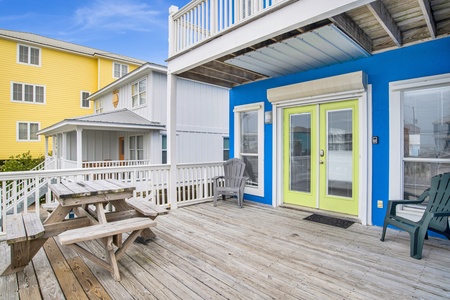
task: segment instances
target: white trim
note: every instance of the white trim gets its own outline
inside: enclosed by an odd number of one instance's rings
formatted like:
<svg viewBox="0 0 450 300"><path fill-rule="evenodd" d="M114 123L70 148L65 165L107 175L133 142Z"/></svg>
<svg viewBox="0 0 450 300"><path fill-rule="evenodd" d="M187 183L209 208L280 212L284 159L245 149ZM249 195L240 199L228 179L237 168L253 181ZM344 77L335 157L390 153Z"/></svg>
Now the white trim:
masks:
<svg viewBox="0 0 450 300"><path fill-rule="evenodd" d="M11 81L10 84L10 101L16 103L34 104L41 105L45 105L46 103L46 87L45 85L33 84L28 83ZM18 84L22 85L22 92L23 100L14 100L14 84ZM33 86L33 100L32 102L26 101L25 100L25 85L32 86ZM36 102L36 87L42 87L43 89L43 102Z"/></svg>
<svg viewBox="0 0 450 300"><path fill-rule="evenodd" d="M82 90L81 92L80 90L80 108L86 109L90 109L91 107L91 101L87 100L89 97L91 93L88 91L86 91ZM83 106L83 93L88 93L89 95L86 100L88 101L88 107Z"/></svg>
<svg viewBox="0 0 450 300"><path fill-rule="evenodd" d="M240 157L240 146L241 142L240 129L241 127L239 114L243 112L252 111L258 111L258 187L246 186L245 193L257 196L264 197L264 172L265 174L264 165L264 134L265 136L264 127L264 102L255 103L246 105L235 106L234 110L234 135L235 139L234 144L234 151L235 157Z"/></svg>
<svg viewBox="0 0 450 300"><path fill-rule="evenodd" d="M128 70L130 69L129 65L124 63L116 62L118 61L113 61L112 64L112 77L117 79L122 77L131 72ZM120 76L118 77L115 76L115 66L116 64L120 65ZM126 74L122 74L122 66L126 66L127 68L127 72Z"/></svg>
<svg viewBox="0 0 450 300"><path fill-rule="evenodd" d="M129 84L129 89L131 102L131 106L133 109L146 106L149 101L148 97L150 93L148 91L149 83L148 76L145 76L138 79L137 79ZM138 97L138 101L137 105L133 105L133 85L134 85L137 84L138 90L137 94L136 94ZM141 92L139 92L139 85L141 81L145 81L145 91ZM146 94L145 103L140 104L140 97L141 93L145 93Z"/></svg>
<svg viewBox="0 0 450 300"><path fill-rule="evenodd" d="M273 104L274 117L273 126L273 135L275 144L273 152L273 206L283 205L283 143L282 139L283 135L283 109L291 107L315 104L322 104L332 102L336 102L344 100L357 99L358 103L359 141L359 178L358 197L359 201L358 206L358 217L363 225L368 225L372 224L372 217L371 205L372 201L371 192L371 176L372 164L370 159L372 154L370 137L372 133L371 120L372 89L369 84L366 90L354 90L325 95L295 99L288 99L283 101L279 101Z"/></svg>
<svg viewBox="0 0 450 300"><path fill-rule="evenodd" d="M388 193L389 199L403 199L403 181L404 176L403 169L403 151L404 147L403 134L403 113L401 99L402 92L409 90L426 89L446 85L450 85L450 73L445 74L418 78L393 82L390 82L389 87L389 191ZM422 211L410 209L412 210L407 213L415 217L420 216ZM413 158L409 158L405 160L414 161L415 159ZM439 162L439 160L434 159L433 162ZM420 161L424 161L422 158Z"/></svg>
<svg viewBox="0 0 450 300"><path fill-rule="evenodd" d="M41 67L42 63L42 48L28 45L19 43L17 43L16 52L16 61L18 64L36 67ZM29 52L28 59L30 61L31 56L30 58L31 53L30 50L31 48L38 49L39 51L39 63L38 65L34 64L32 64L29 62L28 63L20 62L20 46L27 47L29 48Z"/></svg>
<svg viewBox="0 0 450 300"><path fill-rule="evenodd" d="M35 140L30 139L30 125L33 124L37 124L38 126L38 131L36 132L39 132L40 126L41 128L40 122L26 121L16 121L16 141L19 142L40 142L40 135L37 135L37 139ZM27 138L26 140L22 139L19 139L19 124L22 123L27 124Z"/></svg>

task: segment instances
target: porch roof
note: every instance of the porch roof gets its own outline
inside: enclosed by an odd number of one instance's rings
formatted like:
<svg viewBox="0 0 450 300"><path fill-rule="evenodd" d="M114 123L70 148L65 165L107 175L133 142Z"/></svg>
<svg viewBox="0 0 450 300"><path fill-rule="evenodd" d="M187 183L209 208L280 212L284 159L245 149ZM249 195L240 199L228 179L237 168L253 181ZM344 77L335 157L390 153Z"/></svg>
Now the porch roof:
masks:
<svg viewBox="0 0 450 300"><path fill-rule="evenodd" d="M139 115L125 108L119 110L108 112L72 118L66 119L63 120L39 131L37 135L43 135L48 136L60 133L75 131L77 128L95 130L120 131L137 131L160 130L164 129L166 127L158 122L150 121Z"/></svg>
<svg viewBox="0 0 450 300"><path fill-rule="evenodd" d="M191 20L189 16L202 12L201 8L204 1L194 1L172 14L172 19L184 35L176 32L169 37L173 48L168 59L169 72L177 76L230 88L255 81L306 71L360 58L440 38L448 37L450 33L450 2L441 0L352 0L306 1L286 0L274 1L273 5L254 12L238 22L221 27L212 33L206 30L200 32L206 35L197 34L203 23L195 24L187 28L183 26L183 20ZM189 28L196 28L191 35ZM222 12L216 7L218 14Z"/></svg>

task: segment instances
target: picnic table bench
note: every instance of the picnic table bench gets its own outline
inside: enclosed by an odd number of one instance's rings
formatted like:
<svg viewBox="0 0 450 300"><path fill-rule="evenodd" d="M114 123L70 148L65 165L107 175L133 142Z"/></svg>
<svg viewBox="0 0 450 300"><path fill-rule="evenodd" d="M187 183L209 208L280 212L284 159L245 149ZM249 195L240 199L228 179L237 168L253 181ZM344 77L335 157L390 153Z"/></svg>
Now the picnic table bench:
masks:
<svg viewBox="0 0 450 300"><path fill-rule="evenodd" d="M6 230L7 235L6 239L7 243L11 248L10 256L11 260L10 264L7 270L11 273L22 270L27 266L32 257L30 257L31 242L39 238L44 235L45 230L37 214L33 213L26 213L22 214L15 214L6 216L7 223Z"/></svg>

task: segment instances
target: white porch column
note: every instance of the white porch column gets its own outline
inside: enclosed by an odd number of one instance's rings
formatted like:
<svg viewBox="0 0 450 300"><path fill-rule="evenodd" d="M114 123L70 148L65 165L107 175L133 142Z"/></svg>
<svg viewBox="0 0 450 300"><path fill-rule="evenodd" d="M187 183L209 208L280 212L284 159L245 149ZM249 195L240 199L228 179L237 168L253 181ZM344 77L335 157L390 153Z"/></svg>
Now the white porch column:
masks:
<svg viewBox="0 0 450 300"><path fill-rule="evenodd" d="M168 192L169 202L171 209L177 209L177 195L176 191L177 175L177 162L176 139L176 123L177 115L176 110L177 94L176 96L177 85L176 76L168 72L167 79L167 154L168 164L170 165L170 169L169 188Z"/></svg>
<svg viewBox="0 0 450 300"><path fill-rule="evenodd" d="M83 129L79 128L77 128L76 132L76 136L77 144L76 142L77 150L77 168L82 168L82 133Z"/></svg>
<svg viewBox="0 0 450 300"><path fill-rule="evenodd" d="M66 168L65 165L65 160L68 159L67 154L67 133L65 132L61 134L60 135L61 139L60 144L60 148L58 156L61 162L61 169Z"/></svg>
<svg viewBox="0 0 450 300"><path fill-rule="evenodd" d="M49 147L49 136L45 136L45 159L46 161L48 157Z"/></svg>
<svg viewBox="0 0 450 300"><path fill-rule="evenodd" d="M56 169L60 169L61 167L60 163L59 156L58 152L61 151L60 148L57 143L59 143L59 139L58 135L52 135L52 155L55 162L55 165Z"/></svg>

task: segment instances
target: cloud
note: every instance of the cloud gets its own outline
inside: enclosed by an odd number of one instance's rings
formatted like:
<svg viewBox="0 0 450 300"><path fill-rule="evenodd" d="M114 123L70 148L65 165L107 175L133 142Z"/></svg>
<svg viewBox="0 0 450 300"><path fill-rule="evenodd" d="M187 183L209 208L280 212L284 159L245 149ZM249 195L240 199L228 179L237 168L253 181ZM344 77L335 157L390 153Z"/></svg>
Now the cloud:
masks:
<svg viewBox="0 0 450 300"><path fill-rule="evenodd" d="M72 30L79 31L106 31L125 32L129 31L140 32L148 32L157 30L166 26L166 24L161 22L167 22L166 16L160 11L151 7L146 3L136 0L118 1L120 0L96 0L91 2L86 6L78 8L74 13Z"/></svg>

